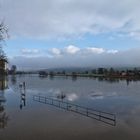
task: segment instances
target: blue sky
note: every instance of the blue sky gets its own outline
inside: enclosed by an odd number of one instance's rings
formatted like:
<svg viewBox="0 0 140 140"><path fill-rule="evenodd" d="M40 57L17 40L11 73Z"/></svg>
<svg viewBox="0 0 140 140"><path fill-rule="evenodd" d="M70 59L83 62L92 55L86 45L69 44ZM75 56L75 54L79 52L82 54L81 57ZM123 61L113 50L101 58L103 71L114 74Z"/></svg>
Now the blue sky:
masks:
<svg viewBox="0 0 140 140"><path fill-rule="evenodd" d="M120 0L116 1L112 0L87 0L85 1L79 0L26 0L22 1L16 0L0 0L0 20L5 22L9 30L10 38L6 40L6 45L4 45L4 49L9 59L10 65L15 64L18 68L23 69L41 68L73 66L91 66L95 67L106 66L140 66L140 20L139 16L140 10L139 8L140 2L139 0ZM38 63L38 66L35 64Z"/></svg>
<svg viewBox="0 0 140 140"><path fill-rule="evenodd" d="M66 47L70 45L78 46L79 48L94 47L100 48L101 47L105 49L123 50L129 49L131 48L135 48L140 46L140 41L136 39L134 39L130 37L122 37L124 38L118 37L114 37L110 36L113 34L100 34L98 35L85 35L80 38L69 39L65 39L61 40L53 39L47 40L49 39L43 40L39 39L21 38L10 39L10 38L6 41L6 45L4 48L5 51L8 56L13 57L16 55L22 55L22 50L27 48L31 50L37 49L43 52L51 49L52 48L62 48ZM44 54L45 56L45 53Z"/></svg>

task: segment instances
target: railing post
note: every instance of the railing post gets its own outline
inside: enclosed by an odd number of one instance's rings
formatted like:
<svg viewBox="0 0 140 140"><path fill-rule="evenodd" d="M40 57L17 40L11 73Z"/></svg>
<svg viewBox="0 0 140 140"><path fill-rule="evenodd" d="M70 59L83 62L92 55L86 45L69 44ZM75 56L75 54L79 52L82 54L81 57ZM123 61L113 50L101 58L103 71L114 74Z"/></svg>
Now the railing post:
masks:
<svg viewBox="0 0 140 140"><path fill-rule="evenodd" d="M39 103L40 101L40 95L39 97Z"/></svg>

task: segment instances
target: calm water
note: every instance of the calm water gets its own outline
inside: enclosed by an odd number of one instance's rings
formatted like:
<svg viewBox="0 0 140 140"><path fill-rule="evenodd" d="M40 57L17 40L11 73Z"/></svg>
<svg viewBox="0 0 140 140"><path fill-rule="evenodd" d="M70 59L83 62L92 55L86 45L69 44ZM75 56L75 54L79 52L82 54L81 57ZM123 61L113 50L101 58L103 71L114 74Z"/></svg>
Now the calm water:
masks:
<svg viewBox="0 0 140 140"><path fill-rule="evenodd" d="M9 77L4 80L0 82L0 89L1 87L0 96L0 140L64 140L103 140L139 140L140 138L140 81L133 81L129 82L123 81L108 81L100 79L79 78L75 79L62 77L48 78L40 78L34 75L34 76ZM63 100L76 104L91 108L116 114L117 120L116 126L112 126L76 113L65 110L55 107L51 105L45 104L40 103L33 100L33 95L39 95L54 98L63 93L67 96ZM22 96L19 88L19 84L24 81L26 82L25 97Z"/></svg>

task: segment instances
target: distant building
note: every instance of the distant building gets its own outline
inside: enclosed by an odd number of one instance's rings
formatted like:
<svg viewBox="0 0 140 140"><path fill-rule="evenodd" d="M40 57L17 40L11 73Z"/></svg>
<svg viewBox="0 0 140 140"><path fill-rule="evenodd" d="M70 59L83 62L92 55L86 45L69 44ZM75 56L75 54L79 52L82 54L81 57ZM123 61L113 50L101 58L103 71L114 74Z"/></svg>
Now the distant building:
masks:
<svg viewBox="0 0 140 140"><path fill-rule="evenodd" d="M0 59L0 75L7 75L8 71L8 63L6 59Z"/></svg>

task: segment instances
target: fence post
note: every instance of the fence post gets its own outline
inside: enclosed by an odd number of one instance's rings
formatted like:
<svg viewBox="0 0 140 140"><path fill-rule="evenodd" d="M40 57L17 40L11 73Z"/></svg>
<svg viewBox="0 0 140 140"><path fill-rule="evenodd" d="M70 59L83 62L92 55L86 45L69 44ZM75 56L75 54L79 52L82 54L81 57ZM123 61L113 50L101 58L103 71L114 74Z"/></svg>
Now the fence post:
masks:
<svg viewBox="0 0 140 140"><path fill-rule="evenodd" d="M40 95L39 97L39 103L40 101Z"/></svg>

